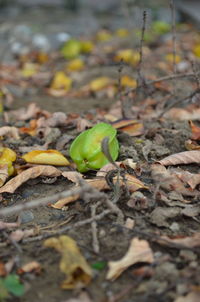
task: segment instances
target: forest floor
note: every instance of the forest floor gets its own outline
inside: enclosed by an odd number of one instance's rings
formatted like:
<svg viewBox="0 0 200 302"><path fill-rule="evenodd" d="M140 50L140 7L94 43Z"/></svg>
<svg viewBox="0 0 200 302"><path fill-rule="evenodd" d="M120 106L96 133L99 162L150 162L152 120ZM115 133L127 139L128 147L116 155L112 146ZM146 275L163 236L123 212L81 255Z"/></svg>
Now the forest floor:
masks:
<svg viewBox="0 0 200 302"><path fill-rule="evenodd" d="M200 291L200 206L199 201L200 125L200 82L199 78L200 46L199 32L190 24L176 25L176 54L170 27L162 29L155 23L145 34L145 39L141 48L141 31L126 29L98 29L95 33L77 38L78 52L65 48L62 53L56 49L48 53L35 50L19 56L10 64L6 61L0 65L1 98L3 103L0 132L1 139L0 178L1 183L0 226L0 301L39 302L116 302L197 302ZM117 131L119 155L114 166L111 162L99 171L92 170L79 174L69 155L70 146L76 135L101 122L112 125ZM68 164L59 166L59 159L48 159L48 149L60 151L68 160ZM14 174L7 172L13 161L9 156L3 159L5 148L10 148L17 154L14 163ZM35 150L41 150L44 157L38 160L35 153L23 160L22 155ZM11 275L11 285L7 286L5 281ZM78 45L86 40L85 47Z"/></svg>

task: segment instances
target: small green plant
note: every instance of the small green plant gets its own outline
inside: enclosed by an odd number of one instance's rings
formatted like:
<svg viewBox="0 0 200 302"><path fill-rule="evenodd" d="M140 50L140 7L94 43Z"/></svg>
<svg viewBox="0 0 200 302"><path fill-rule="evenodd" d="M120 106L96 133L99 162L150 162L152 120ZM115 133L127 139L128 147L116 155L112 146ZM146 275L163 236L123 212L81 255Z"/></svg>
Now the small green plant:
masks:
<svg viewBox="0 0 200 302"><path fill-rule="evenodd" d="M106 123L99 123L92 128L85 131L78 136L72 143L70 147L70 156L77 166L77 169L81 172L86 172L89 170L95 170L99 169L108 163L110 161L106 157L102 152L101 145L102 140L106 137L110 138L109 139L109 148L110 154L113 160L117 160L119 149L119 145L116 136L117 130L110 125Z"/></svg>
<svg viewBox="0 0 200 302"><path fill-rule="evenodd" d="M4 278L0 278L0 301L2 302L9 298L10 294L11 294L14 296L19 297L23 295L24 293L24 285L20 283L19 277L15 274L10 274Z"/></svg>

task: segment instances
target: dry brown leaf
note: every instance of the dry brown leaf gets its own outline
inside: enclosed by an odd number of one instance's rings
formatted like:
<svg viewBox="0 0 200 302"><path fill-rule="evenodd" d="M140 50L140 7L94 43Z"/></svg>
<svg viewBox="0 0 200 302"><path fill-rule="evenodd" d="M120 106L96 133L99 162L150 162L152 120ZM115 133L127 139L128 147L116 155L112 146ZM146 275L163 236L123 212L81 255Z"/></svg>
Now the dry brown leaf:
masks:
<svg viewBox="0 0 200 302"><path fill-rule="evenodd" d="M197 291L193 291L189 293L185 296L183 296L176 298L177 299L173 302L199 302L200 300L200 293Z"/></svg>
<svg viewBox="0 0 200 302"><path fill-rule="evenodd" d="M6 181L6 180L8 177L8 165L6 164L0 164L0 187L2 187Z"/></svg>
<svg viewBox="0 0 200 302"><path fill-rule="evenodd" d="M52 166L43 165L40 165L33 167L26 170L22 172L21 173L10 180L2 187L0 189L0 193L8 192L9 193L14 193L17 188L22 184L27 181L27 180L36 178L40 176L57 177L61 175L61 171L56 168Z"/></svg>
<svg viewBox="0 0 200 302"><path fill-rule="evenodd" d="M76 201L80 196L81 195L77 194L72 196L71 196L64 198L63 198L59 200L54 204L53 204L50 206L56 209L61 209L68 204Z"/></svg>
<svg viewBox="0 0 200 302"><path fill-rule="evenodd" d="M189 121L189 123L192 133L191 139L195 140L199 140L200 138L200 127L196 126L192 121Z"/></svg>
<svg viewBox="0 0 200 302"><path fill-rule="evenodd" d="M196 141L193 141L189 139L190 140L186 140L185 143L185 148L190 151L193 150L200 150L200 145L198 145Z"/></svg>
<svg viewBox="0 0 200 302"><path fill-rule="evenodd" d="M79 179L84 177L83 176L81 173L80 173L76 171L64 171L63 173L62 171L62 176L66 178L72 182L77 184Z"/></svg>
<svg viewBox="0 0 200 302"><path fill-rule="evenodd" d="M190 236L177 238L178 237L172 238L171 238L167 236L161 236L161 241L162 245L167 245L169 243L180 244L180 245L185 247L192 248L199 247L200 245L200 232L197 232Z"/></svg>
<svg viewBox="0 0 200 302"><path fill-rule="evenodd" d="M28 119L35 118L39 112L40 114L41 112L41 110L36 103L32 103L28 105L29 106L25 108L21 108L17 110L10 111L9 114L9 115L14 116L19 120L25 121L26 120L30 120ZM48 112L44 111L45 115ZM49 116L49 113L48 114Z"/></svg>
<svg viewBox="0 0 200 302"><path fill-rule="evenodd" d="M167 220L175 217L180 215L181 213L181 208L179 207L156 207L152 212L150 216L150 220L151 222L159 227L169 227L170 225Z"/></svg>
<svg viewBox="0 0 200 302"><path fill-rule="evenodd" d="M112 124L113 127L123 132L125 132L129 134L131 136L138 136L143 134L144 132L144 125L142 123L135 120L124 119L123 121L122 119L120 120L114 121Z"/></svg>
<svg viewBox="0 0 200 302"><path fill-rule="evenodd" d="M120 180L120 186L122 186L126 185L128 189L130 192L134 192L140 189L148 189L148 187L144 185L141 181L132 175L131 175L127 173L125 175L125 183L124 181L121 177ZM96 178L94 179L87 179L85 180L88 184L97 189L100 191L107 190L111 189L110 188L105 179L106 178ZM78 193L77 195L73 196L72 196L58 200L56 203L51 205L53 208L60 209L69 203L76 201L80 196ZM117 176L113 178L113 183L115 184L117 181Z"/></svg>
<svg viewBox="0 0 200 302"><path fill-rule="evenodd" d="M124 226L129 229L133 229L135 225L135 221L131 218L127 218L125 222Z"/></svg>
<svg viewBox="0 0 200 302"><path fill-rule="evenodd" d="M20 139L19 132L18 128L9 126L4 126L0 128L0 136L4 136L8 135L12 137L17 140Z"/></svg>
<svg viewBox="0 0 200 302"><path fill-rule="evenodd" d="M185 164L196 163L200 164L200 151L196 150L191 150L193 151L186 151L170 155L163 159L157 162L160 163L160 164L165 166L172 165Z"/></svg>
<svg viewBox="0 0 200 302"><path fill-rule="evenodd" d="M99 177L105 177L105 176L108 172L116 169L113 165L112 163L109 163L105 165L97 172L96 176ZM119 167L121 163L122 162L115 162L115 164Z"/></svg>
<svg viewBox="0 0 200 302"><path fill-rule="evenodd" d="M174 171L174 174L180 179L184 182L188 184L191 188L191 189L195 189L195 188L199 183L200 185L200 174L189 173L191 172L180 170L182 171Z"/></svg>
<svg viewBox="0 0 200 302"><path fill-rule="evenodd" d="M178 120L200 120L200 108L196 107L198 108L193 107L194 108L190 107L184 109L182 108L173 108L171 109L167 112L164 115L165 118L173 119Z"/></svg>
<svg viewBox="0 0 200 302"><path fill-rule="evenodd" d="M156 183L160 185L160 187L168 191L175 191L182 194L186 196L194 196L198 194L198 191L192 190L191 189L186 187L184 184L174 172L166 169L165 167L159 164L153 164L151 167L152 177Z"/></svg>
<svg viewBox="0 0 200 302"><path fill-rule="evenodd" d="M132 162L134 161L130 158L128 158L124 160L119 162L120 161L116 161L115 163L118 167L125 168L129 167L133 169L136 169L137 165L136 162ZM98 177L105 177L105 176L109 171L116 170L116 168L112 165L114 164L108 163L99 170L96 175Z"/></svg>
<svg viewBox="0 0 200 302"><path fill-rule="evenodd" d="M148 189L142 182L135 177L127 173L125 175L125 184L124 181L121 177L120 180L120 186L122 186L126 185L128 189L130 192L134 192L142 188L144 189ZM94 178L96 179L92 179L84 180L93 187L101 191L105 190L109 190L110 188L107 183L105 179L106 178ZM73 196L72 196L58 200L56 203L51 205L53 208L60 209L69 203L76 201L80 196L78 193L77 195ZM113 178L113 183L116 183L117 181L117 176Z"/></svg>
<svg viewBox="0 0 200 302"><path fill-rule="evenodd" d="M108 262L109 270L107 274L106 279L113 281L121 275L128 267L132 265L140 262L151 263L155 260L154 259L153 253L150 247L148 242L145 240L141 240L137 238L133 238L131 241L129 248L127 252L123 258L117 261L112 261Z"/></svg>
<svg viewBox="0 0 200 302"><path fill-rule="evenodd" d="M21 267L19 268L17 272L19 273L17 274L21 274L33 272L37 274L39 274L41 271L41 266L39 262L35 261L30 261L32 262L29 262L25 264Z"/></svg>
<svg viewBox="0 0 200 302"><path fill-rule="evenodd" d="M14 241L17 242L21 241L24 237L25 238L35 235L35 231L34 229L24 230L19 229L15 231L14 231L10 234L9 238Z"/></svg>
<svg viewBox="0 0 200 302"><path fill-rule="evenodd" d="M84 287L89 284L92 278L92 271L85 259L82 255L76 243L73 239L68 236L63 235L56 238L50 238L44 241L44 247L49 247L54 248L61 253L62 257L60 263L60 271L66 274L66 278L63 282L61 286L64 289L69 289L80 288Z"/></svg>

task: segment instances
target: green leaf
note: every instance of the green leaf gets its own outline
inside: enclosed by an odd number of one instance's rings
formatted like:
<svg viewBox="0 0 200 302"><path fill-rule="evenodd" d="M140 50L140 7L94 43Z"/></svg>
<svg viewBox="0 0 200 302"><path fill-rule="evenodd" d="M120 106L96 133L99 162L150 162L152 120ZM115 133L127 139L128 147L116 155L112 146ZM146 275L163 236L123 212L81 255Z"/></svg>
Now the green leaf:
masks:
<svg viewBox="0 0 200 302"><path fill-rule="evenodd" d="M17 275L13 274L9 274L3 281L4 285L8 291L8 292L13 294L15 296L19 297L23 295L24 293L24 285L20 283L19 277Z"/></svg>
<svg viewBox="0 0 200 302"><path fill-rule="evenodd" d="M1 302L5 301L5 298L6 300L9 296L8 290L7 289L4 283L4 280L2 279L0 279L0 300Z"/></svg>
<svg viewBox="0 0 200 302"><path fill-rule="evenodd" d="M70 147L70 156L75 163L76 163L77 167L80 172L86 172L89 170L94 170L99 169L105 165L109 162L105 155L101 152L101 142L105 137L109 137L109 147L110 153L113 159L116 160L118 156L119 149L119 145L116 136L117 131L110 124L104 123L99 123L92 128L81 133L72 143Z"/></svg>
<svg viewBox="0 0 200 302"><path fill-rule="evenodd" d="M107 263L104 261L99 261L94 263L90 266L94 269L97 270L101 271L100 270L104 269Z"/></svg>

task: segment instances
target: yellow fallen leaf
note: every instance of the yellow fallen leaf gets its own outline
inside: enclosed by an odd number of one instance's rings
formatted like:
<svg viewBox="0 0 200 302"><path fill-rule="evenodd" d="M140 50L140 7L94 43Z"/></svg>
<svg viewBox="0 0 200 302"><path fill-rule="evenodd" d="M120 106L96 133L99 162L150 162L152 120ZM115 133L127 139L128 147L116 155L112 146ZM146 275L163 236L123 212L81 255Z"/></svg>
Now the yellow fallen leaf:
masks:
<svg viewBox="0 0 200 302"><path fill-rule="evenodd" d="M200 44L196 45L193 49L193 53L196 54L194 55L200 58Z"/></svg>
<svg viewBox="0 0 200 302"><path fill-rule="evenodd" d="M125 38L126 37L130 34L128 30L129 29L124 28L121 28L117 29L115 33L116 35L117 36L121 38Z"/></svg>
<svg viewBox="0 0 200 302"><path fill-rule="evenodd" d="M94 48L94 45L92 41L88 40L84 40L82 41L81 42L81 52L84 53L91 53Z"/></svg>
<svg viewBox="0 0 200 302"><path fill-rule="evenodd" d="M128 88L136 88L137 84L137 81L131 77L127 75L123 75L121 78L121 86L125 88L127 87Z"/></svg>
<svg viewBox="0 0 200 302"><path fill-rule="evenodd" d="M12 150L9 148L5 148L1 147L0 150L0 165L5 165L5 164L7 165L8 175L9 176L11 176L14 172L14 168L12 164L16 159L16 153Z"/></svg>
<svg viewBox="0 0 200 302"><path fill-rule="evenodd" d="M173 63L174 59L174 55L171 53L170 53L165 56L165 60L170 63ZM177 64L181 61L181 57L179 55L175 55L175 63Z"/></svg>
<svg viewBox="0 0 200 302"><path fill-rule="evenodd" d="M66 75L63 71L59 71L57 72L56 72L50 86L51 89L57 90L64 89L65 91L69 91L71 89L72 83L72 79Z"/></svg>
<svg viewBox="0 0 200 302"><path fill-rule="evenodd" d="M110 78L106 77L99 77L95 79L90 82L89 86L92 91L98 91L103 89L109 86L111 83L112 82Z"/></svg>
<svg viewBox="0 0 200 302"><path fill-rule="evenodd" d="M127 252L123 258L117 261L112 261L108 262L109 270L107 274L106 279L113 281L121 275L126 269L132 265L140 262L151 263L154 261L153 253L150 247L148 242L145 240L141 240L137 238L133 238L131 241L130 246Z"/></svg>
<svg viewBox="0 0 200 302"><path fill-rule="evenodd" d="M36 59L39 64L43 64L49 61L49 57L47 53L43 52L38 52L37 56L36 54Z"/></svg>
<svg viewBox="0 0 200 302"><path fill-rule="evenodd" d="M39 68L39 65L35 63L26 62L23 67L21 71L22 76L26 78L28 78L34 75L38 72Z"/></svg>
<svg viewBox="0 0 200 302"><path fill-rule="evenodd" d="M137 52L131 49L125 49L123 50L119 50L116 54L114 58L115 61L118 62L122 61L128 64L134 65L138 63L140 58L140 56L139 52Z"/></svg>
<svg viewBox="0 0 200 302"><path fill-rule="evenodd" d="M10 180L2 187L0 189L0 193L8 192L9 193L13 193L19 186L27 181L27 180L36 178L40 176L56 177L60 176L62 172L56 168L52 166L43 165L39 165L34 167L33 167L26 170L22 172L21 173Z"/></svg>
<svg viewBox="0 0 200 302"><path fill-rule="evenodd" d="M60 252L62 257L59 265L61 272L65 273L67 277L63 282L61 286L64 289L72 289L85 287L88 283L89 284L92 278L92 271L90 267L81 253L76 243L73 239L68 236L63 235L57 238L50 238L44 241L44 246L46 247L55 248L59 252Z"/></svg>
<svg viewBox="0 0 200 302"><path fill-rule="evenodd" d="M112 36L110 32L106 30L100 30L96 35L96 37L97 41L102 42L106 42L112 38Z"/></svg>
<svg viewBox="0 0 200 302"><path fill-rule="evenodd" d="M84 69L85 65L83 60L79 58L78 58L71 60L67 65L66 69L68 70L66 71L79 71Z"/></svg>
<svg viewBox="0 0 200 302"><path fill-rule="evenodd" d="M22 157L26 162L30 163L39 164L43 164L61 166L65 166L69 165L69 162L59 151L55 150L48 150L44 151L40 150L35 150L30 152L29 152L22 156Z"/></svg>

